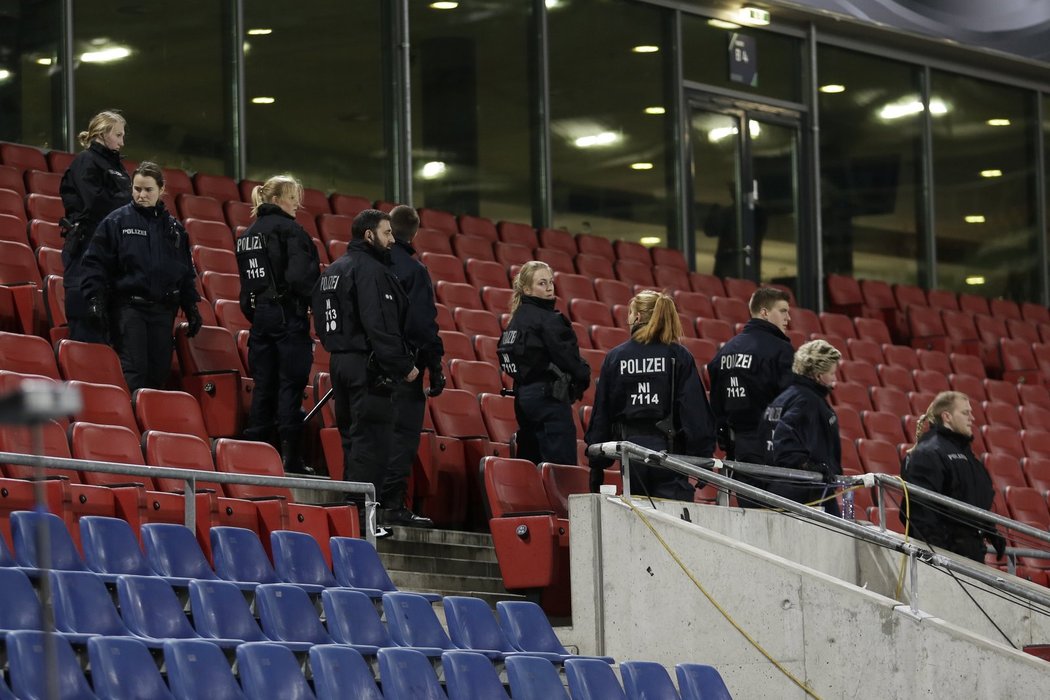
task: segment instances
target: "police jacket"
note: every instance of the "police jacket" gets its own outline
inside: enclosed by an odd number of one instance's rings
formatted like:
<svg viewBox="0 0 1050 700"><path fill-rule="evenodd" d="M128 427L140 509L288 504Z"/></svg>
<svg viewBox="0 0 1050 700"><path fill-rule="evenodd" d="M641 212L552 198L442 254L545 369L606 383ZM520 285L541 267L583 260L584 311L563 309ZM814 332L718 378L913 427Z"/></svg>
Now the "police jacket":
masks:
<svg viewBox="0 0 1050 700"><path fill-rule="evenodd" d="M390 251L393 272L398 279L407 297L408 305L405 332L406 342L417 351L416 365L421 368L439 368L444 352L443 343L438 333L437 314L433 285L426 267L414 257L416 251L409 243L396 239Z"/></svg>
<svg viewBox="0 0 1050 700"><path fill-rule="evenodd" d="M763 319L751 318L740 333L727 341L708 365L711 390L711 405L718 427L726 425L737 430L752 431L760 425L764 409L792 382L793 350L789 340L777 326Z"/></svg>
<svg viewBox="0 0 1050 700"><path fill-rule="evenodd" d="M132 296L148 301L180 306L185 309L195 305L199 298L195 288L195 271L191 258L187 234L181 224L168 213L162 201L149 208L132 204L123 205L102 220L84 256L83 262L84 276L81 286L84 297L89 300L101 293L106 294L111 302L128 301Z"/></svg>
<svg viewBox="0 0 1050 700"><path fill-rule="evenodd" d="M62 178L59 191L65 210L65 216L71 223L80 224L80 235L90 236L102 219L115 209L131 202L131 180L121 160L119 152L111 149L96 141L76 156Z"/></svg>
<svg viewBox="0 0 1050 700"><path fill-rule="evenodd" d="M549 300L523 295L519 304L500 340L499 350L502 370L513 377L516 386L551 381L556 377L549 368L552 363L572 378L574 387L582 393L590 384L590 367L580 355L577 338L571 324L555 307L555 299Z"/></svg>
<svg viewBox="0 0 1050 700"><path fill-rule="evenodd" d="M236 253L241 280L240 305L247 318L252 317L256 303L262 300L277 301L304 313L320 273L318 253L310 237L295 219L274 203L264 203L258 208L256 221L236 239Z"/></svg>
<svg viewBox="0 0 1050 700"><path fill-rule="evenodd" d="M765 433L771 436L768 464L775 466L819 472L826 476L841 474L841 448L837 416L827 400L829 388L808 377L793 374L791 385L767 407L764 417Z"/></svg>
<svg viewBox="0 0 1050 700"><path fill-rule="evenodd" d="M988 511L994 499L994 490L991 478L983 465L974 455L971 448L972 437L961 434L942 426L932 425L907 457L901 473L905 481ZM923 507L914 498L909 502L914 535L934 545L947 546L960 539L981 537L976 524L957 521L956 517ZM901 515L904 520L904 510L902 506Z"/></svg>
<svg viewBox="0 0 1050 700"><path fill-rule="evenodd" d="M635 442L694 456L711 457L715 445L713 424L708 403L692 356L681 344L643 343L631 339L610 351L603 362L597 388L593 411L585 439L588 444L638 437ZM672 440L658 423L671 417ZM604 467L609 460L592 460L590 465ZM659 440L647 440L646 437L659 437Z"/></svg>
<svg viewBox="0 0 1050 700"><path fill-rule="evenodd" d="M353 240L344 255L327 267L315 286L313 296L314 324L321 342L330 353L345 352L373 353L385 376L401 379L413 370L414 360L404 340L404 327L407 311L407 297L390 269L389 255L375 249L363 240Z"/></svg>

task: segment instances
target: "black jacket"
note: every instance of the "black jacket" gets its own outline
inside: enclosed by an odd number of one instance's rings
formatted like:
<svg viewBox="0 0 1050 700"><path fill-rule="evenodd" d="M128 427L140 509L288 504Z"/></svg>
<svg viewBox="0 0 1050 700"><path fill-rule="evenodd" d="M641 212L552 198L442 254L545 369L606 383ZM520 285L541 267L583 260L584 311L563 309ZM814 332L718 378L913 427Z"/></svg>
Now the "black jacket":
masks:
<svg viewBox="0 0 1050 700"><path fill-rule="evenodd" d="M500 341L501 365L504 371L513 376L516 386L554 380L554 376L549 368L552 363L572 378L574 386L580 393L590 386L590 367L580 355L577 338L571 324L555 307L555 300L546 300L530 296L523 296ZM509 355L509 362L504 361L503 354Z"/></svg>
<svg viewBox="0 0 1050 700"><path fill-rule="evenodd" d="M92 142L89 147L77 155L62 177L60 188L60 194L65 210L65 216L71 223L80 223L79 235L90 237L99 223L112 211L131 202L131 180L121 160L119 152L108 148L97 142Z"/></svg>
<svg viewBox="0 0 1050 700"><path fill-rule="evenodd" d="M773 324L762 319L752 318L747 323L743 331L725 343L708 366L711 390L711 405L717 426L729 426L737 430L753 430L761 423L764 410L792 381L793 350L787 337Z"/></svg>
<svg viewBox="0 0 1050 700"><path fill-rule="evenodd" d="M258 285L263 291L256 294L282 301L304 313L320 273L319 259L317 250L309 236L296 220L275 204L265 203L258 208L256 221L236 239L236 247L241 275L241 286L240 305L246 316L251 318L253 307L252 290L257 287L251 283L262 281L250 279L252 273L243 263L256 252L261 253L258 257L269 269L264 285Z"/></svg>
<svg viewBox="0 0 1050 700"><path fill-rule="evenodd" d="M769 452L769 464L781 467L816 471L829 475L841 474L841 447L837 415L826 399L830 390L811 378L795 374L789 387L776 398L767 408L764 415L765 428L771 436L771 448Z"/></svg>
<svg viewBox="0 0 1050 700"><path fill-rule="evenodd" d="M83 258L84 275L81 287L85 299L91 299L100 293L106 294L111 302L118 303L134 295L152 301L179 305L184 309L194 306L199 299L194 282L196 274L191 258L188 237L182 225L168 213L162 201L149 209L130 203L112 212L100 224Z"/></svg>
<svg viewBox="0 0 1050 700"><path fill-rule="evenodd" d="M376 250L363 240L355 240L350 243L346 253L326 268L314 288L313 303L315 329L325 348L331 353L342 352L373 353L385 376L401 379L410 373L414 365L414 359L405 342L404 331L408 303L406 295L390 268L389 256Z"/></svg>
<svg viewBox="0 0 1050 700"><path fill-rule="evenodd" d="M671 449L676 453L710 458L715 446L714 427L707 399L692 355L679 343L667 345L661 343L643 344L632 339L616 347L607 354L602 366L593 411L585 439L588 444L634 438L634 442L656 449ZM675 437L672 445L656 427L656 423L666 418L672 410L672 394ZM612 460L591 458L591 467L604 467Z"/></svg>
<svg viewBox="0 0 1050 700"><path fill-rule="evenodd" d="M392 270L405 292L408 300L408 307L405 328L405 339L417 352L416 366L420 368L439 369L444 350L436 319L437 313L433 285L426 267L414 257L416 252L411 245L397 239L391 249Z"/></svg>
<svg viewBox="0 0 1050 700"><path fill-rule="evenodd" d="M902 472L904 481L986 510L990 510L994 497L993 483L986 469L973 453L971 447L972 438L941 426L933 425L920 439L917 445L907 456ZM980 543L982 534L976 525L922 506L912 498L910 504L912 534L928 543L957 551L953 544L961 540L973 539ZM906 520L904 508L901 507L901 520Z"/></svg>

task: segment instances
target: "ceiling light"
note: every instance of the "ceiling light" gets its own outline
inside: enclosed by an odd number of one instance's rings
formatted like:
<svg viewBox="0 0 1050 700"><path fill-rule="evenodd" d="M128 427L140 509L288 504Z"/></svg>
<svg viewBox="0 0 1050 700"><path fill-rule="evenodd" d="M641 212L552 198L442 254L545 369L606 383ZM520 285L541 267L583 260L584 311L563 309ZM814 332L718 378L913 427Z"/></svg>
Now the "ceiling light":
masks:
<svg viewBox="0 0 1050 700"><path fill-rule="evenodd" d="M923 110L923 105L921 101L917 99L910 99L904 101L887 104L878 112L881 119L888 120L892 120L921 113ZM931 115L938 116L945 114L949 111L947 104L938 98L932 98L929 103L929 111Z"/></svg>
<svg viewBox="0 0 1050 700"><path fill-rule="evenodd" d="M596 134L584 136L575 139L574 144L580 148L589 148L597 146L605 146L610 145L620 140L620 136L614 132L605 131Z"/></svg>
<svg viewBox="0 0 1050 700"><path fill-rule="evenodd" d="M654 167L653 163L649 162L637 162L630 165L631 169L636 170L652 170Z"/></svg>
<svg viewBox="0 0 1050 700"><path fill-rule="evenodd" d="M545 5L547 9L553 9L557 8L561 6L560 0L545 0Z"/></svg>
<svg viewBox="0 0 1050 700"><path fill-rule="evenodd" d="M442 176L446 173L447 169L446 163L441 161L431 161L424 164L421 169L421 176L426 179L434 179Z"/></svg>
<svg viewBox="0 0 1050 700"><path fill-rule="evenodd" d="M708 133L708 138L710 142L715 143L721 141L730 136L738 134L738 129L734 126L729 127L718 127L711 129Z"/></svg>
<svg viewBox="0 0 1050 700"><path fill-rule="evenodd" d="M830 94L837 94L845 92L846 89L844 85L838 84L828 84L819 87L819 91L823 93Z"/></svg>
<svg viewBox="0 0 1050 700"><path fill-rule="evenodd" d="M631 48L632 52L639 53L655 53L659 51L659 47L655 45L638 45Z"/></svg>
<svg viewBox="0 0 1050 700"><path fill-rule="evenodd" d="M645 114L654 115L662 115L666 113L665 107L660 106L652 106L644 109Z"/></svg>
<svg viewBox="0 0 1050 700"><path fill-rule="evenodd" d="M36 60L37 65L47 66L52 65L53 59L49 57L43 57Z"/></svg>
<svg viewBox="0 0 1050 700"><path fill-rule="evenodd" d="M660 237L654 236L646 236L641 238L639 242L643 245L648 246L654 246L659 244L663 241Z"/></svg>
<svg viewBox="0 0 1050 700"><path fill-rule="evenodd" d="M706 22L709 26L721 29L739 29L740 25L729 21L718 19L710 19Z"/></svg>
<svg viewBox="0 0 1050 700"><path fill-rule="evenodd" d="M932 98L929 103L929 110L932 115L936 116L945 114L949 111L947 105L941 100L937 98Z"/></svg>
<svg viewBox="0 0 1050 700"><path fill-rule="evenodd" d="M981 285L985 284L985 278L982 276L976 275L974 276L969 276L965 278L965 284L974 286Z"/></svg>
<svg viewBox="0 0 1050 700"><path fill-rule="evenodd" d="M4 69L0 69L0 81L4 81L10 78L12 75L11 71Z"/></svg>
<svg viewBox="0 0 1050 700"><path fill-rule="evenodd" d="M441 10L450 10L458 8L459 3L451 0L440 0L435 2L430 3L429 7L432 9Z"/></svg>
<svg viewBox="0 0 1050 700"><path fill-rule="evenodd" d="M246 31L247 35L252 36L261 36L270 35L273 30L269 28L254 28Z"/></svg>
<svg viewBox="0 0 1050 700"><path fill-rule="evenodd" d="M275 103L275 98L270 96L261 96L252 98L251 101L253 104L266 105Z"/></svg>
<svg viewBox="0 0 1050 700"><path fill-rule="evenodd" d="M92 63L106 63L124 59L131 55L131 51L127 47L115 46L92 51L84 52L80 57L83 62Z"/></svg>
<svg viewBox="0 0 1050 700"><path fill-rule="evenodd" d="M736 17L740 23L755 26L764 26L770 24L771 16L768 10L755 7L743 7L736 13Z"/></svg>
<svg viewBox="0 0 1050 700"><path fill-rule="evenodd" d="M749 134L752 139L758 138L761 134L761 128L760 123L754 120L749 120L748 124L748 128Z"/></svg>
<svg viewBox="0 0 1050 700"><path fill-rule="evenodd" d="M1003 127L1008 126L1012 123L1009 119L1005 118L991 118L986 121L986 125L997 127Z"/></svg>
<svg viewBox="0 0 1050 700"><path fill-rule="evenodd" d="M986 219L984 215L976 214L972 215L966 215L964 218L964 222L972 224L985 223Z"/></svg>
<svg viewBox="0 0 1050 700"><path fill-rule="evenodd" d="M988 169L980 171L980 176L987 178L994 178L1002 176L1002 171L999 169Z"/></svg>

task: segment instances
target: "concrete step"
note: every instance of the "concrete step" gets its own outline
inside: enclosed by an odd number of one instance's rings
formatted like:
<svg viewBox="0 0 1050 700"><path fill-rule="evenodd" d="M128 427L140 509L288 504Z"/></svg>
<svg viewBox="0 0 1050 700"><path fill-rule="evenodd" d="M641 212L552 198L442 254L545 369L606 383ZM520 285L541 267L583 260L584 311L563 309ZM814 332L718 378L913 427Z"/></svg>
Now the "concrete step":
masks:
<svg viewBox="0 0 1050 700"><path fill-rule="evenodd" d="M465 559L440 557L431 555L411 555L396 553L383 553L382 560L388 570L406 571L444 575L477 576L501 579L501 574L498 565L494 562Z"/></svg>
<svg viewBox="0 0 1050 700"><path fill-rule="evenodd" d="M503 585L502 579L490 577L461 575L448 575L410 571L388 570L391 579L398 588L404 590L421 590L428 589L443 593L459 594L464 591L476 591L505 594L506 590Z"/></svg>
<svg viewBox="0 0 1050 700"><path fill-rule="evenodd" d="M483 533L431 528L418 528L398 526L393 526L393 537L381 540L381 544L396 541L423 542L434 543L479 546L492 546L492 539L490 533Z"/></svg>
<svg viewBox="0 0 1050 700"><path fill-rule="evenodd" d="M490 545L485 546L408 540L399 540L395 538L386 538L378 541L378 550L382 559L386 562L388 557L397 555L456 559L474 561L481 563L496 563L495 549Z"/></svg>

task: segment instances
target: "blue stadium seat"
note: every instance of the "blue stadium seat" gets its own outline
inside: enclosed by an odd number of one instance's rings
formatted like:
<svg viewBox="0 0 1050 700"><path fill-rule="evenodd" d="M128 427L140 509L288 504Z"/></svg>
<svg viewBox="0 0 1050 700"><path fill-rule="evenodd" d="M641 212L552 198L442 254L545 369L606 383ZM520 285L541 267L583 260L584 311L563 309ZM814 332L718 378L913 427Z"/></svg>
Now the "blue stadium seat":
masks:
<svg viewBox="0 0 1050 700"><path fill-rule="evenodd" d="M513 700L570 700L556 666L546 659L538 656L523 655L506 658L506 670Z"/></svg>
<svg viewBox="0 0 1050 700"><path fill-rule="evenodd" d="M177 700L198 700L203 697L212 700L247 700L239 687L224 653L219 647L208 641L200 640L167 640L164 645L164 661L167 669L169 688Z"/></svg>
<svg viewBox="0 0 1050 700"><path fill-rule="evenodd" d="M573 700L627 700L626 696L610 665L599 660L591 658L570 658L565 661L565 671L568 684Z"/></svg>
<svg viewBox="0 0 1050 700"><path fill-rule="evenodd" d="M261 584L256 589L255 605L261 621L263 631L271 640L285 642L304 642L310 644L330 644L334 642L319 619L317 611L306 592L294 584Z"/></svg>
<svg viewBox="0 0 1050 700"><path fill-rule="evenodd" d="M141 526L141 534L147 558L154 570L162 576L177 577L200 580L220 580L209 564L193 531L183 525L164 523L148 523ZM233 582L240 588L254 591L255 584L250 582Z"/></svg>
<svg viewBox="0 0 1050 700"><path fill-rule="evenodd" d="M452 650L456 649L443 628L429 601L417 594L396 592L383 594L383 607L390 635L396 644L403 647L424 648L436 648L444 650ZM487 654L491 657L500 657L499 652L489 650Z"/></svg>
<svg viewBox="0 0 1050 700"><path fill-rule="evenodd" d="M145 640L188 639L200 638L191 626L183 610L183 606L170 586L162 579L156 577L122 576L117 579L117 591L121 613L127 627L135 636ZM211 639L212 643L225 647L234 647L242 642L231 639Z"/></svg>
<svg viewBox="0 0 1050 700"><path fill-rule="evenodd" d="M34 569L42 568L37 536L39 527L43 524L47 528L49 547L47 568L56 570L77 571L88 571L62 519L53 514L29 511L17 511L11 513L10 517L16 562L19 566ZM113 576L103 577L110 581L116 580Z"/></svg>
<svg viewBox="0 0 1050 700"><path fill-rule="evenodd" d="M360 591L347 588L325 589L322 595L322 603L329 633L338 644L352 645L365 655L372 655L376 651L365 651L394 646L387 628L382 622L372 599ZM428 656L439 656L442 650L434 649L429 652Z"/></svg>
<svg viewBox="0 0 1050 700"><path fill-rule="evenodd" d="M273 641L262 632L241 589L230 581L191 581L189 585L189 598L195 628L198 634L207 639L233 639L247 641ZM311 643L281 642L295 652L304 652L309 650Z"/></svg>
<svg viewBox="0 0 1050 700"><path fill-rule="evenodd" d="M683 700L732 700L732 697L721 676L715 668L709 665L690 663L684 663L676 665L676 674L681 694Z"/></svg>
<svg viewBox="0 0 1050 700"><path fill-rule="evenodd" d="M134 636L119 615L107 586L98 575L91 572L74 572L50 571L49 576L52 593L56 629L63 632L85 635ZM162 646L160 641L154 640L146 644L157 648Z"/></svg>
<svg viewBox="0 0 1050 700"><path fill-rule="evenodd" d="M314 682L314 690L319 700L343 700L351 696L355 700L385 700L377 687L370 667L356 650L342 645L314 645L308 653Z"/></svg>
<svg viewBox="0 0 1050 700"><path fill-rule="evenodd" d="M234 582L275 583L280 582L255 531L243 528L219 526L210 528L210 536L215 570L220 578ZM322 586L306 584L295 584L312 593L320 593Z"/></svg>
<svg viewBox="0 0 1050 700"><path fill-rule="evenodd" d="M242 687L246 695L254 700L314 700L315 696L300 670L299 664L291 650L279 644L264 642L252 642L243 644L237 648L236 655Z"/></svg>
<svg viewBox="0 0 1050 700"><path fill-rule="evenodd" d="M510 700L494 668L491 660L482 654L470 651L447 651L442 654L442 664L449 700Z"/></svg>
<svg viewBox="0 0 1050 700"><path fill-rule="evenodd" d="M85 564L95 573L115 575L122 574L150 576L159 576L158 572L153 569L142 550L136 537L129 524L124 519L99 516L85 516L78 519ZM186 587L191 579L183 577L165 577L169 584L179 587Z"/></svg>
<svg viewBox="0 0 1050 700"><path fill-rule="evenodd" d="M467 650L494 650L500 652L502 657L525 653L516 650L507 638L488 604L479 598L464 596L445 596L443 605L449 636L455 647ZM543 654L537 652L533 655L543 655L547 660L560 662L562 658L560 654L553 653Z"/></svg>
<svg viewBox="0 0 1050 700"><path fill-rule="evenodd" d="M53 642L55 651L55 674L51 678L57 693L57 700L92 700L96 698L85 678L69 643L63 637L52 635L49 640L46 633L38 631L19 631L8 634L6 641L6 648L11 686L14 695L22 700L53 700L48 691L48 679L44 658L46 642Z"/></svg>
<svg viewBox="0 0 1050 700"><path fill-rule="evenodd" d="M31 582L24 572L16 568L0 568L0 591L4 591L0 598L0 639L15 631L24 630L39 631L43 629L42 607ZM71 643L84 644L90 635L64 634Z"/></svg>
<svg viewBox="0 0 1050 700"><path fill-rule="evenodd" d="M5 682L0 677L0 700L17 700Z"/></svg>
<svg viewBox="0 0 1050 700"><path fill-rule="evenodd" d="M310 534L287 530L278 530L270 533L271 546L274 566L278 579L286 583L309 584L325 587L334 587L338 585L324 558L320 545Z"/></svg>
<svg viewBox="0 0 1050 700"><path fill-rule="evenodd" d="M333 572L338 585L361 589L372 589L384 592L397 592L398 590L389 577L373 545L364 539L341 537L332 537L330 541L333 563ZM418 593L432 602L439 602L442 598L438 594Z"/></svg>
<svg viewBox="0 0 1050 700"><path fill-rule="evenodd" d="M512 645L518 650L530 652L541 652L558 655L564 661L574 658L591 658L610 664L615 663L611 656L582 657L570 654L560 642L542 608L535 603L524 601L498 601L497 611L502 628Z"/></svg>
<svg viewBox="0 0 1050 700"><path fill-rule="evenodd" d="M124 637L96 637L88 641L88 653L94 689L98 695L109 700L174 700L154 662L149 650L143 643L135 639Z"/></svg>
<svg viewBox="0 0 1050 700"><path fill-rule="evenodd" d="M378 656L380 674L385 700L447 700L447 696L441 688L428 657L413 649L395 648L379 649Z"/></svg>
<svg viewBox="0 0 1050 700"><path fill-rule="evenodd" d="M658 663L647 661L627 661L620 664L620 672L625 692L630 700L681 700L670 676L665 668Z"/></svg>

